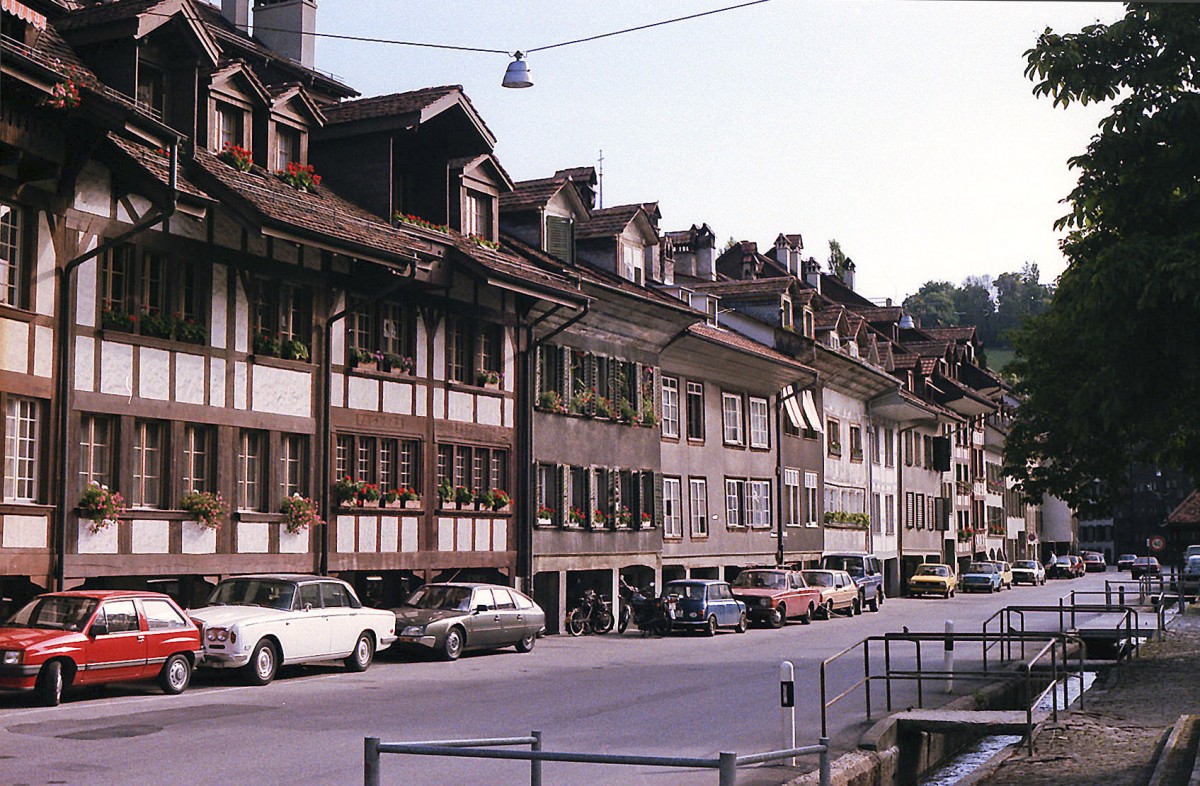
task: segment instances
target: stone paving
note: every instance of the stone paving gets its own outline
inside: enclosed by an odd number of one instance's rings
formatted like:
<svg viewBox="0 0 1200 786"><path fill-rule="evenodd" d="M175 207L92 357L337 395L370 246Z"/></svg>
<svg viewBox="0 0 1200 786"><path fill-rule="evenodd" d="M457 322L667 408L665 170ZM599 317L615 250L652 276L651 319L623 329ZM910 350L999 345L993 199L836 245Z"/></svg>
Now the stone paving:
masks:
<svg viewBox="0 0 1200 786"><path fill-rule="evenodd" d="M1035 752L1031 757L1023 746L989 773L971 779L971 783L986 786L1140 786L1149 783L1163 741L1181 715L1200 713L1200 609L1193 609L1171 621L1165 641L1143 645L1140 657L1111 670L1102 684L1099 679L1086 696L1084 709L1059 714L1059 723L1046 722L1035 739ZM1166 781L1187 783L1186 774L1181 781Z"/></svg>

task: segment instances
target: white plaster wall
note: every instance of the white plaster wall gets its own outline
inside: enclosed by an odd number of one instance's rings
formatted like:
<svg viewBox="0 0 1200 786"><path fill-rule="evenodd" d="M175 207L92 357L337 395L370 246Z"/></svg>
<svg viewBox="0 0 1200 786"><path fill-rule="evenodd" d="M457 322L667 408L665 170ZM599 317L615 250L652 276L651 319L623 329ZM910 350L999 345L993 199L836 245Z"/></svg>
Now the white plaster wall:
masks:
<svg viewBox="0 0 1200 786"><path fill-rule="evenodd" d="M472 422L474 414L474 402L475 396L458 391L450 391L448 398L448 412L447 419L462 422Z"/></svg>
<svg viewBox="0 0 1200 786"><path fill-rule="evenodd" d="M227 268L223 265L213 265L212 283L211 285L212 297L210 319L210 345L216 348L223 349L227 346Z"/></svg>
<svg viewBox="0 0 1200 786"><path fill-rule="evenodd" d="M269 546L269 525L265 522L249 522L239 521L237 525L237 553L267 553Z"/></svg>
<svg viewBox="0 0 1200 786"><path fill-rule="evenodd" d="M417 541L418 519L414 517L406 517L401 521L400 551L405 552L413 552L417 551Z"/></svg>
<svg viewBox="0 0 1200 786"><path fill-rule="evenodd" d="M252 400L254 411L309 417L312 413L312 375L306 372L256 365L253 370L252 382L253 386Z"/></svg>
<svg viewBox="0 0 1200 786"><path fill-rule="evenodd" d="M139 397L164 401L170 399L170 353L164 350L142 347L140 353L138 391Z"/></svg>
<svg viewBox="0 0 1200 786"><path fill-rule="evenodd" d="M96 323L96 312L98 285L98 277L97 260L93 258L81 264L74 274L76 308L76 323L82 326L94 327ZM81 250L90 251L95 247L96 243L94 239Z"/></svg>
<svg viewBox="0 0 1200 786"><path fill-rule="evenodd" d="M56 256L51 237L49 225L44 212L38 212L37 237L39 241L35 265L35 298L34 309L39 315L54 316L56 311Z"/></svg>
<svg viewBox="0 0 1200 786"><path fill-rule="evenodd" d="M416 339L417 353L415 369L415 373L419 376L428 377L430 373L430 368L431 364L429 355L426 350L427 344L427 333L425 323L423 319L416 319Z"/></svg>
<svg viewBox="0 0 1200 786"><path fill-rule="evenodd" d="M358 551L368 553L372 553L377 551L377 541L376 518L372 516L364 516L359 518L359 538Z"/></svg>
<svg viewBox="0 0 1200 786"><path fill-rule="evenodd" d="M515 405L513 399L505 399L503 403L504 417L504 425L511 426L515 424L514 411Z"/></svg>
<svg viewBox="0 0 1200 786"><path fill-rule="evenodd" d="M28 372L29 326L26 322L0 318L0 369L24 374Z"/></svg>
<svg viewBox="0 0 1200 786"><path fill-rule="evenodd" d="M234 363L234 384L233 389L234 409L245 410L247 407L247 363L239 361Z"/></svg>
<svg viewBox="0 0 1200 786"><path fill-rule="evenodd" d="M380 406L380 399L379 382L372 378L366 378L358 376L350 376L348 380L347 403L348 408L371 411L378 411Z"/></svg>
<svg viewBox="0 0 1200 786"><path fill-rule="evenodd" d="M355 525L356 517L352 515L338 515L336 523L336 551L340 553L351 553L355 551Z"/></svg>
<svg viewBox="0 0 1200 786"><path fill-rule="evenodd" d="M47 378L52 376L53 362L53 329L45 326L34 326L35 338L34 375Z"/></svg>
<svg viewBox="0 0 1200 786"><path fill-rule="evenodd" d="M286 528L280 527L280 553L291 554L299 554L306 553L309 547L310 537L307 527L298 533L289 533Z"/></svg>
<svg viewBox="0 0 1200 786"><path fill-rule="evenodd" d="M457 532L456 543L456 550L463 551L468 551L472 550L472 528L473 520L469 518L461 518L456 521L456 528Z"/></svg>
<svg viewBox="0 0 1200 786"><path fill-rule="evenodd" d="M383 412L407 415L412 415L412 403L413 385L407 383L383 382Z"/></svg>
<svg viewBox="0 0 1200 786"><path fill-rule="evenodd" d="M332 376L330 400L333 407L340 407L344 406L344 393L345 375L340 373L333 373Z"/></svg>
<svg viewBox="0 0 1200 786"><path fill-rule="evenodd" d="M179 352L175 356L175 399L180 402L200 405L204 405L205 377L205 362L202 356Z"/></svg>
<svg viewBox="0 0 1200 786"><path fill-rule="evenodd" d="M108 170L91 160L84 167L76 183L74 206L76 210L106 217L110 216L111 200L111 187Z"/></svg>
<svg viewBox="0 0 1200 786"><path fill-rule="evenodd" d="M132 552L138 554L169 553L169 522L162 520L133 520L131 524L132 533L131 546Z"/></svg>
<svg viewBox="0 0 1200 786"><path fill-rule="evenodd" d="M427 413L427 388L423 385L417 385L415 388L415 415L419 417L424 417Z"/></svg>
<svg viewBox="0 0 1200 786"><path fill-rule="evenodd" d="M507 537L508 519L495 519L492 523L492 551L503 551L507 550Z"/></svg>
<svg viewBox="0 0 1200 786"><path fill-rule="evenodd" d="M446 379L445 368L445 332L444 334L445 319L438 321L434 336L433 348L432 369L431 375L433 379L442 380Z"/></svg>
<svg viewBox="0 0 1200 786"><path fill-rule="evenodd" d="M225 407L225 384L226 364L223 359L213 357L210 362L209 375L209 406Z"/></svg>
<svg viewBox="0 0 1200 786"><path fill-rule="evenodd" d="M515 346L513 342L512 329L505 328L503 335L503 355L502 368L504 376L502 387L505 391L512 392L515 390Z"/></svg>
<svg viewBox="0 0 1200 786"><path fill-rule="evenodd" d="M78 522L78 554L117 554L117 532L119 528L115 525L111 525L96 533L92 533L89 528L91 521L82 518Z"/></svg>
<svg viewBox="0 0 1200 786"><path fill-rule="evenodd" d="M478 525L474 529L474 536L473 549L476 551L487 551L491 550L490 540L491 528L487 520L481 519L477 521Z"/></svg>
<svg viewBox="0 0 1200 786"><path fill-rule="evenodd" d="M75 390L88 391L94 390L94 375L95 366L94 362L95 342L93 338L89 337L77 336L75 340Z"/></svg>
<svg viewBox="0 0 1200 786"><path fill-rule="evenodd" d="M11 514L3 516L3 538L0 545L5 548L30 548L43 549L49 547L49 536L48 519L44 516L32 516Z"/></svg>
<svg viewBox="0 0 1200 786"><path fill-rule="evenodd" d="M133 393L132 366L132 345L108 341L101 341L101 369L100 392L105 394L122 395L132 397Z"/></svg>
<svg viewBox="0 0 1200 786"><path fill-rule="evenodd" d="M502 426L502 399L490 396L478 396L478 422L485 425Z"/></svg>
<svg viewBox="0 0 1200 786"><path fill-rule="evenodd" d="M136 194L129 194L124 198L117 201L116 206L117 219L127 223L134 223L142 218L152 208L152 203L146 198ZM133 211L132 215L126 207L127 203Z"/></svg>
<svg viewBox="0 0 1200 786"><path fill-rule="evenodd" d="M382 553L396 553L399 549L399 518L392 516L384 516L380 518L380 529L378 551Z"/></svg>
<svg viewBox="0 0 1200 786"><path fill-rule="evenodd" d="M440 518L437 520L438 528L438 551L452 551L454 547L454 531L455 521L451 518Z"/></svg>
<svg viewBox="0 0 1200 786"><path fill-rule="evenodd" d="M216 530L202 526L195 521L185 520L182 524L182 551L186 554L195 554L216 553Z"/></svg>
<svg viewBox="0 0 1200 786"><path fill-rule="evenodd" d="M433 400L433 417L437 419L446 419L445 389L435 388Z"/></svg>
<svg viewBox="0 0 1200 786"><path fill-rule="evenodd" d="M869 453L864 449L864 462L854 463L849 460L850 443L849 432L851 424L857 424L863 428L865 444L867 421L864 402L826 386L822 393L824 419L834 418L840 421L842 452L841 458L826 455L824 460L825 476L826 481L839 485L850 486L866 490L868 485L867 464Z"/></svg>
<svg viewBox="0 0 1200 786"><path fill-rule="evenodd" d="M234 350L240 352L249 352L249 327L248 323L249 315L249 304L245 293L239 283L234 284L235 303Z"/></svg>

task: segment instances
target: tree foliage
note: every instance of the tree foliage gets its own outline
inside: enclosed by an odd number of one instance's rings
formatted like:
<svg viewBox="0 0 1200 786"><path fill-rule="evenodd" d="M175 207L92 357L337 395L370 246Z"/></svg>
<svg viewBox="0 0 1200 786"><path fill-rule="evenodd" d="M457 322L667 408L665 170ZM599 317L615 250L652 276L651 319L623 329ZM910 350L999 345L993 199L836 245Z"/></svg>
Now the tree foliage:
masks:
<svg viewBox="0 0 1200 786"><path fill-rule="evenodd" d="M904 310L919 320L922 326L945 326L958 324L954 296L956 288L952 283L943 281L928 281L915 294L908 297L902 302Z"/></svg>
<svg viewBox="0 0 1200 786"><path fill-rule="evenodd" d="M1011 348L1011 331L1022 326L1027 319L1046 311L1053 292L1053 286L1041 282L1037 264L1026 263L1020 271L1003 273L993 281L989 276L968 276L959 286L943 281L927 281L917 293L906 299L903 304L906 311L919 319L923 326L973 325L986 348Z"/></svg>
<svg viewBox="0 0 1200 786"><path fill-rule="evenodd" d="M1109 494L1123 493L1132 461L1178 468L1195 477L1200 473L1200 408L1196 408L1200 363L1190 340L1200 334L1200 95L1196 83L1200 70L1200 5L1128 4L1124 18L1110 25L1096 24L1069 35L1046 30L1026 55L1035 95L1051 97L1058 107L1105 101L1113 106L1085 151L1067 162L1080 176L1068 197L1069 211L1057 224L1069 230L1061 245L1068 262L1047 311L1029 321L1016 340L1018 391L1024 398L1006 445L1006 467L1031 499L1050 492L1088 513L1102 488Z"/></svg>
<svg viewBox="0 0 1200 786"><path fill-rule="evenodd" d="M829 240L830 255L828 261L828 269L830 274L843 279L847 266L853 266L852 260L845 253L836 239Z"/></svg>

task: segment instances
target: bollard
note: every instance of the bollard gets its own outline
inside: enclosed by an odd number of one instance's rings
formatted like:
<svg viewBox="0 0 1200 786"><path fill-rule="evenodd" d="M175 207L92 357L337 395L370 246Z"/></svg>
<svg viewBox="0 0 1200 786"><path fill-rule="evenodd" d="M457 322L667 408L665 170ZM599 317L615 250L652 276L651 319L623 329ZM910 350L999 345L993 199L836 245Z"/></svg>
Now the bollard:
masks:
<svg viewBox="0 0 1200 786"><path fill-rule="evenodd" d="M531 769L530 776L530 786L542 786L542 762L538 759L531 759L530 764ZM533 739L531 745L531 751L538 752L542 751L542 732L539 730L534 730L530 732Z"/></svg>
<svg viewBox="0 0 1200 786"><path fill-rule="evenodd" d="M831 761L830 738L823 736L819 738L819 744L825 748L820 754L819 767L819 780L820 786L831 786Z"/></svg>
<svg viewBox="0 0 1200 786"><path fill-rule="evenodd" d="M1121 607L1125 606L1125 588L1122 584L1118 589L1118 600Z"/></svg>
<svg viewBox="0 0 1200 786"><path fill-rule="evenodd" d="M945 620L945 633L946 637L944 647L944 670L947 674L945 692L948 694L952 693L953 689L954 651L954 624L953 620Z"/></svg>
<svg viewBox="0 0 1200 786"><path fill-rule="evenodd" d="M719 752L719 786L736 786L737 770L737 754L729 752Z"/></svg>
<svg viewBox="0 0 1200 786"><path fill-rule="evenodd" d="M792 662L784 660L780 665L780 691L781 723L783 743L782 749L787 750L796 748L795 688L794 690L794 667ZM790 766L796 766L796 759L793 757L787 760Z"/></svg>
<svg viewBox="0 0 1200 786"><path fill-rule="evenodd" d="M380 756L378 748L381 739L375 737L364 737L364 786L380 786Z"/></svg>

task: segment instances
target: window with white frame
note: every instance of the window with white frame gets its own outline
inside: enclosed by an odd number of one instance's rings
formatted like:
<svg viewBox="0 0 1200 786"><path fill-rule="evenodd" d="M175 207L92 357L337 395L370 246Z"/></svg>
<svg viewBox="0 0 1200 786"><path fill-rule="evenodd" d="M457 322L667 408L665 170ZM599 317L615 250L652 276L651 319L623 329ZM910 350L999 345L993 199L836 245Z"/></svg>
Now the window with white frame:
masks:
<svg viewBox="0 0 1200 786"><path fill-rule="evenodd" d="M884 465L889 468L895 466L895 433L893 429L889 428L884 430Z"/></svg>
<svg viewBox="0 0 1200 786"><path fill-rule="evenodd" d="M298 494L304 496L307 485L307 437L299 434L283 434L280 445L280 482L282 494L284 498ZM385 488L390 490L396 487L390 481ZM393 439L387 441L394 445ZM392 457L394 468L394 453Z"/></svg>
<svg viewBox="0 0 1200 786"><path fill-rule="evenodd" d="M163 429L162 424L157 421L142 420L135 423L133 439L133 485L129 496L131 505L135 507L153 508L161 506L162 482L162 471Z"/></svg>
<svg viewBox="0 0 1200 786"><path fill-rule="evenodd" d="M99 415L83 415L81 419L80 444L80 480L81 489L92 483L107 486L112 484L113 422L111 418Z"/></svg>
<svg viewBox="0 0 1200 786"><path fill-rule="evenodd" d="M255 511L262 509L262 480L265 438L262 432L251 430L243 430L239 435L236 471L236 506L238 510Z"/></svg>
<svg viewBox="0 0 1200 786"><path fill-rule="evenodd" d="M699 441L704 441L704 406L703 383L688 381L686 387L686 414L687 420L686 427L688 440Z"/></svg>
<svg viewBox="0 0 1200 786"><path fill-rule="evenodd" d="M740 528L746 526L746 484L744 480L736 479L726 479L725 483L726 499L727 527L732 528Z"/></svg>
<svg viewBox="0 0 1200 786"><path fill-rule="evenodd" d="M495 240L493 214L494 200L492 196L483 192L468 189L465 196L465 211L463 232L469 235L474 235L489 240Z"/></svg>
<svg viewBox="0 0 1200 786"><path fill-rule="evenodd" d="M638 284L642 283L641 276L641 267L640 263L642 254L642 249L630 245L620 244L620 266L619 275L623 278Z"/></svg>
<svg viewBox="0 0 1200 786"><path fill-rule="evenodd" d="M723 436L725 444L734 445L744 445L744 432L742 408L742 398L739 394L723 393L722 398L723 428Z"/></svg>
<svg viewBox="0 0 1200 786"><path fill-rule="evenodd" d="M749 416L750 446L757 448L770 448L769 415L767 399L751 397L748 400Z"/></svg>
<svg viewBox="0 0 1200 786"><path fill-rule="evenodd" d="M23 238L23 210L16 205L0 202L0 303L17 307L24 307L26 268Z"/></svg>
<svg viewBox="0 0 1200 786"><path fill-rule="evenodd" d="M818 498L818 481L817 472L804 472L804 486L805 502L804 523L806 527L814 527L818 526L819 517Z"/></svg>
<svg viewBox="0 0 1200 786"><path fill-rule="evenodd" d="M217 123L214 150L221 151L228 145L244 146L245 142L244 131L245 111L231 104L218 102L216 107Z"/></svg>
<svg viewBox="0 0 1200 786"><path fill-rule="evenodd" d="M662 401L661 405L662 415L662 432L665 437L679 438L679 382L677 378L669 377L662 377L661 389L662 393Z"/></svg>
<svg viewBox="0 0 1200 786"><path fill-rule="evenodd" d="M797 527L801 525L802 510L801 505L800 474L799 470L785 468L783 473L784 493L784 502L785 508L783 512L785 526L792 527Z"/></svg>
<svg viewBox="0 0 1200 786"><path fill-rule="evenodd" d="M690 506L689 510L692 538L708 538L707 480L703 478L690 478L689 483L689 500Z"/></svg>
<svg viewBox="0 0 1200 786"><path fill-rule="evenodd" d="M297 129L277 122L275 126L276 134L276 152L275 171L286 171L288 164L292 162L303 163L301 151L301 132Z"/></svg>
<svg viewBox="0 0 1200 786"><path fill-rule="evenodd" d="M664 477L663 483L664 524L662 535L666 538L682 538L682 524L680 507L681 493L681 482L679 478Z"/></svg>
<svg viewBox="0 0 1200 786"><path fill-rule="evenodd" d="M39 496L40 444L42 409L40 402L33 399L13 396L7 398L5 408L5 434L4 501L36 502Z"/></svg>
<svg viewBox="0 0 1200 786"><path fill-rule="evenodd" d="M771 482L766 480L753 480L746 483L749 501L748 509L747 524L750 528L762 529L771 528Z"/></svg>
<svg viewBox="0 0 1200 786"><path fill-rule="evenodd" d="M213 481L212 465L214 460L213 439L213 430L209 427L189 424L184 431L182 477L184 493L195 491L200 492L212 491Z"/></svg>

